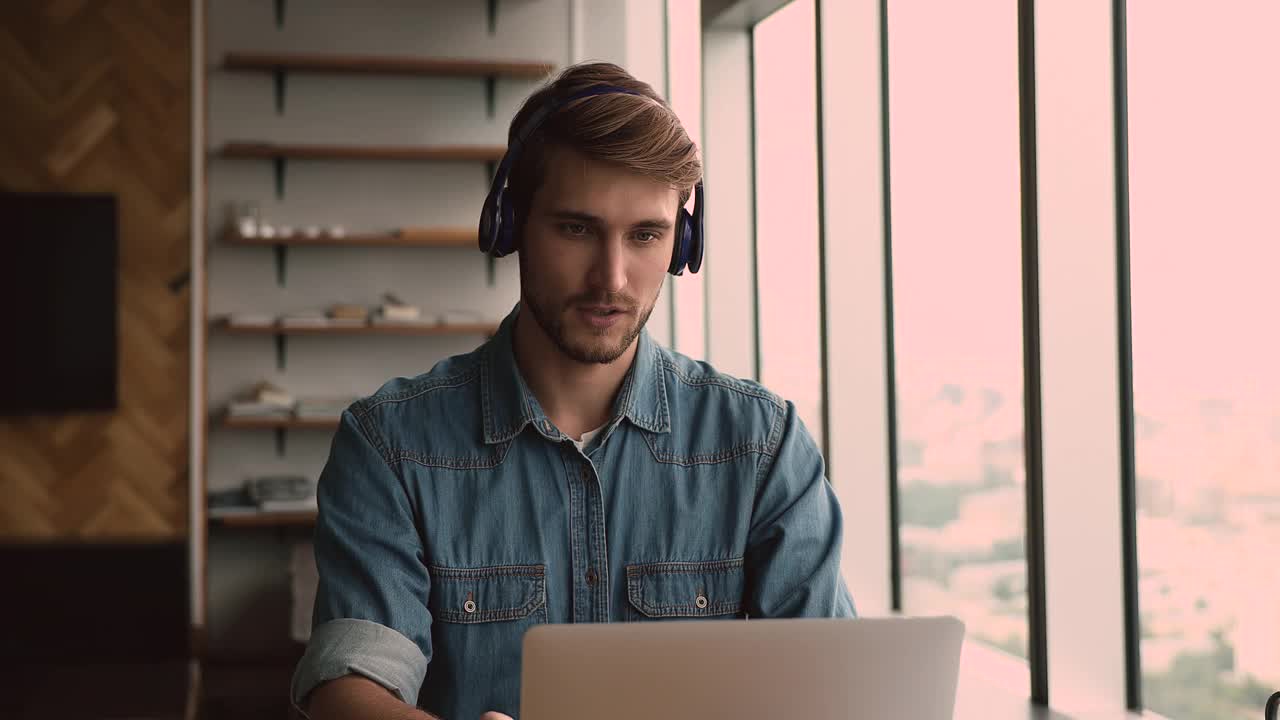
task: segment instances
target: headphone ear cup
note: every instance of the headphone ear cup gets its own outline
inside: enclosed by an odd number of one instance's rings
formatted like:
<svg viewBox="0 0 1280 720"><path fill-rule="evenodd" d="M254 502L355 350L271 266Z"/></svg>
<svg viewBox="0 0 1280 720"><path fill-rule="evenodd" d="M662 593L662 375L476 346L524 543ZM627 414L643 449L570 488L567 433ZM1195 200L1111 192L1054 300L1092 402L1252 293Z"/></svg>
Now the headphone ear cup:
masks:
<svg viewBox="0 0 1280 720"><path fill-rule="evenodd" d="M495 213L496 208L493 195L488 195L482 207L478 231L478 240L479 248L482 252L487 254L491 252L495 243L496 220Z"/></svg>
<svg viewBox="0 0 1280 720"><path fill-rule="evenodd" d="M501 252L500 257L514 252L514 236L515 232L514 223L514 210L510 202L500 202L501 212L500 235L499 241Z"/></svg>
<svg viewBox="0 0 1280 720"><path fill-rule="evenodd" d="M692 232L692 219L687 210L682 207L678 212L672 258L668 273L678 276L683 274L688 258Z"/></svg>
<svg viewBox="0 0 1280 720"><path fill-rule="evenodd" d="M689 220L690 234L686 262L691 273L698 273L702 265L706 239L705 230L705 198L702 184L700 181L695 187L694 193L695 201L695 208Z"/></svg>

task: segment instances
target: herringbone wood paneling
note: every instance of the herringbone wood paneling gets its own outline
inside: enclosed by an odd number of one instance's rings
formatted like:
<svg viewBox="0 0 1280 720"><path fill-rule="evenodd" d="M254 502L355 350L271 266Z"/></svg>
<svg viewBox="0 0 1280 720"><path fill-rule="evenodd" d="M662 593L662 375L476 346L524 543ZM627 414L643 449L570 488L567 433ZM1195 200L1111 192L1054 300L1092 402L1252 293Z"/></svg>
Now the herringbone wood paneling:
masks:
<svg viewBox="0 0 1280 720"><path fill-rule="evenodd" d="M117 194L119 211L119 410L109 413L0 419L0 539L66 540L175 538L186 535L189 360L189 290L171 291L169 283L189 268L190 166L190 3L176 0L5 0L0 5L0 165L0 188L9 190L111 192Z"/></svg>

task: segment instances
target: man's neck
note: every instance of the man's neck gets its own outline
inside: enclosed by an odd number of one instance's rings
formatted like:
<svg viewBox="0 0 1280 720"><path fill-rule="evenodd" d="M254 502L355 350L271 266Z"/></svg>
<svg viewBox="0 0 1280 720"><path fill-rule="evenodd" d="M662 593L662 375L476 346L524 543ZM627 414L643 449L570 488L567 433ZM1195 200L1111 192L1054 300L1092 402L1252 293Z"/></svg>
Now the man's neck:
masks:
<svg viewBox="0 0 1280 720"><path fill-rule="evenodd" d="M607 364L584 364L567 357L546 335L527 311L522 310L515 319L513 350L522 376L544 411L557 428L574 439L579 439L583 433L598 428L610 420L616 395L634 360L639 342L638 338L615 362Z"/></svg>

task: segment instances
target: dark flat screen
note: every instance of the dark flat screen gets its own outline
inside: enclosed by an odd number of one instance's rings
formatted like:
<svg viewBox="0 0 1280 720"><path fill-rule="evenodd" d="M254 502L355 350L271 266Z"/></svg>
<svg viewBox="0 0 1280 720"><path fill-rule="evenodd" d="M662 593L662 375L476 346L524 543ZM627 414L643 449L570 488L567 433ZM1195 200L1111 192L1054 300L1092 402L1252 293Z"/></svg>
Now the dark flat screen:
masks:
<svg viewBox="0 0 1280 720"><path fill-rule="evenodd" d="M12 415L112 410L117 407L117 260L118 256L117 205L114 195L96 194L0 192L0 323L0 414Z"/></svg>

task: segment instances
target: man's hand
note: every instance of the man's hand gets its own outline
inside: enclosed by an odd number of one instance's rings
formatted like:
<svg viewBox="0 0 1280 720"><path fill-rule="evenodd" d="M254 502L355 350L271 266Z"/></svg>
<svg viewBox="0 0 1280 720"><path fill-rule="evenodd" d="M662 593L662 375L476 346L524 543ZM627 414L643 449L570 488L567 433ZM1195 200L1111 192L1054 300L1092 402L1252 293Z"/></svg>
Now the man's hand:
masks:
<svg viewBox="0 0 1280 720"><path fill-rule="evenodd" d="M479 720L513 720L510 716L497 712L492 711L484 713Z"/></svg>

